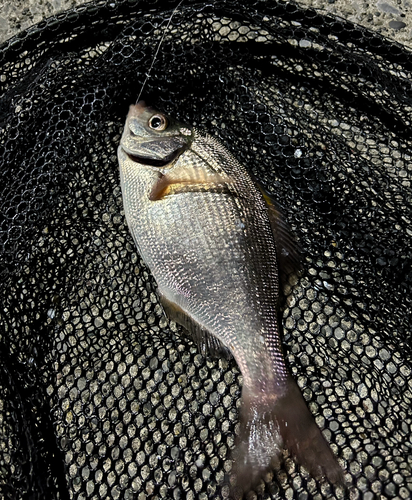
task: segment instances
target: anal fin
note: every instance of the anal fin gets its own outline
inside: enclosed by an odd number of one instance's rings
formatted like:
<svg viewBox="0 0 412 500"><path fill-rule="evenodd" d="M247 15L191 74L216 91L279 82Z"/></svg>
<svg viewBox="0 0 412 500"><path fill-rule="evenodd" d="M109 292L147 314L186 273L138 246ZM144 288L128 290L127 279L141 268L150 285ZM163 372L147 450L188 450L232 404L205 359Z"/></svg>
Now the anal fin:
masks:
<svg viewBox="0 0 412 500"><path fill-rule="evenodd" d="M160 294L160 301L168 318L182 326L190 335L198 346L200 353L205 356L209 354L214 357L223 356L227 358L231 358L231 354L228 348L215 336L197 322L191 317L179 306L165 297L164 295Z"/></svg>

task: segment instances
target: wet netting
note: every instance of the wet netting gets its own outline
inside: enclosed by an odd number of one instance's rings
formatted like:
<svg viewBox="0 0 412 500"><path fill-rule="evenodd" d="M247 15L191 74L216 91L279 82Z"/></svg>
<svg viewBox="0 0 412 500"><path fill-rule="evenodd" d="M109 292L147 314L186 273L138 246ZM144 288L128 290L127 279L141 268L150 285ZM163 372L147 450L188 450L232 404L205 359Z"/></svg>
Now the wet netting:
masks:
<svg viewBox="0 0 412 500"><path fill-rule="evenodd" d="M116 153L129 105L136 100L163 33L167 33L142 95L151 105L217 136L279 202L301 248L303 271L285 306L283 347L287 364L320 428L345 472L348 489L336 488L323 479L314 479L285 452L282 465L265 476L248 498L268 499L349 498L409 498L412 491L411 339L412 233L411 221L412 135L411 53L401 46L363 28L289 3L257 1L184 2L164 31L176 1L109 1L97 1L47 20L8 41L0 49L1 192L0 379L0 497L7 499L222 499L230 495L226 479L232 467L231 452L239 426L240 373L234 360L202 356L183 330L165 318L156 293L156 285L136 249L124 219Z"/></svg>

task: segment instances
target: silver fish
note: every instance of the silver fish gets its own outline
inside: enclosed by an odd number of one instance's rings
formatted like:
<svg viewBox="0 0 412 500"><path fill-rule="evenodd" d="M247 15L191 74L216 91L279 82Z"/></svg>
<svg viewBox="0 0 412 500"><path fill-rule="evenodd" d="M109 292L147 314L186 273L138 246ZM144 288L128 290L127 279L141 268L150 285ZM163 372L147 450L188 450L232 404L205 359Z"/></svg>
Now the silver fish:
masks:
<svg viewBox="0 0 412 500"><path fill-rule="evenodd" d="M325 475L332 483L343 483L343 473L308 409L296 384L288 373L282 353L277 314L280 289L278 265L280 254L287 254L290 245L277 212L243 167L218 140L199 130L178 122L140 102L130 107L118 152L122 192L126 219L138 250L157 282L160 299L168 316L185 327L211 351L229 351L235 359L243 376L240 428L235 454L235 467L238 484L244 489L250 488L279 458L284 447L315 476Z"/></svg>

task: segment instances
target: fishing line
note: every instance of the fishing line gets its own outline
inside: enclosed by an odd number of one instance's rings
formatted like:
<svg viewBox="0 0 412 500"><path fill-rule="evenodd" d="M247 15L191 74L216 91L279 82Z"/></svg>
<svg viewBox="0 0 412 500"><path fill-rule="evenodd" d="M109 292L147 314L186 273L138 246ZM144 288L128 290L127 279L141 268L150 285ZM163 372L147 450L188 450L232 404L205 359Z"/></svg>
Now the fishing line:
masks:
<svg viewBox="0 0 412 500"><path fill-rule="evenodd" d="M136 104L138 103L142 94L144 88L149 78L161 46L167 33L173 17L176 12L184 1L185 0L180 0L180 1L174 9L168 21L163 34L159 42L148 72L146 73L146 77L144 81L141 89L138 95L136 102Z"/></svg>

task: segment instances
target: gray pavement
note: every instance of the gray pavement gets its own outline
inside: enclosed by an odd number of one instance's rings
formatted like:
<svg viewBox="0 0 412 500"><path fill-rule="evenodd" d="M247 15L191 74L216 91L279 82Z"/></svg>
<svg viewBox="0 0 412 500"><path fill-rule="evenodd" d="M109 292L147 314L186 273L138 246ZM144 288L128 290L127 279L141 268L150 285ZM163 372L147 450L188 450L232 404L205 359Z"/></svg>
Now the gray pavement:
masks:
<svg viewBox="0 0 412 500"><path fill-rule="evenodd" d="M412 48L412 0L376 0L372 1L364 0L299 0L297 3L326 11L367 27L376 31L404 45ZM0 44L22 30L27 28L43 19L61 12L75 6L87 3L83 0L0 0Z"/></svg>

